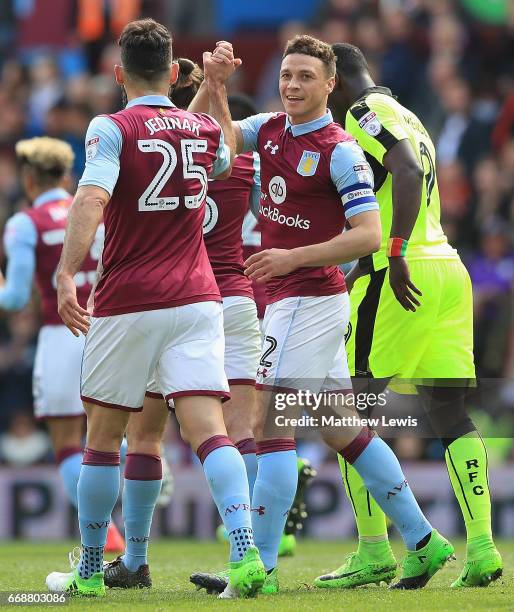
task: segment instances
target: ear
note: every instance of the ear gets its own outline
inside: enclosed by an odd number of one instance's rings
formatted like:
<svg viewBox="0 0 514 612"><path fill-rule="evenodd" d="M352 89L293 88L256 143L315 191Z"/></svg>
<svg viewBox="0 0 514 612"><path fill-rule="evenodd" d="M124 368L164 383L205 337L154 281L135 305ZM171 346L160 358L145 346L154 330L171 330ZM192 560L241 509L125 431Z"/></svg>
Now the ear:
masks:
<svg viewBox="0 0 514 612"><path fill-rule="evenodd" d="M336 85L336 78L334 77L332 77L328 79L326 83L326 91L328 95L331 94L334 89Z"/></svg>
<svg viewBox="0 0 514 612"><path fill-rule="evenodd" d="M171 85L175 84L178 78L179 74L179 70L180 70L178 62L173 62L171 67L170 76L170 85Z"/></svg>
<svg viewBox="0 0 514 612"><path fill-rule="evenodd" d="M123 86L125 82L123 66L116 64L114 67L114 71L116 83L121 86L122 84Z"/></svg>

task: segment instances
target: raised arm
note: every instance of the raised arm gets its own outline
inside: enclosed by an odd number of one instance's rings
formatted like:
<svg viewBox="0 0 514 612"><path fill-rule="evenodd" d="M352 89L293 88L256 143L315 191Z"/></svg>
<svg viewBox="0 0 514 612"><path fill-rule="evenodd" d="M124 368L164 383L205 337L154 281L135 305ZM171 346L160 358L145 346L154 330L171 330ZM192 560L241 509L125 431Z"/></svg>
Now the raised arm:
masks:
<svg viewBox="0 0 514 612"><path fill-rule="evenodd" d="M199 112L208 114L218 121L222 128L226 144L230 147L232 157L243 151L243 138L237 122L232 122L228 105L226 88L225 84L227 80L237 67L243 62L238 58L234 58L232 46L229 42L219 41L214 52L203 52L203 65L205 78L196 95L191 102L188 108L189 112Z"/></svg>

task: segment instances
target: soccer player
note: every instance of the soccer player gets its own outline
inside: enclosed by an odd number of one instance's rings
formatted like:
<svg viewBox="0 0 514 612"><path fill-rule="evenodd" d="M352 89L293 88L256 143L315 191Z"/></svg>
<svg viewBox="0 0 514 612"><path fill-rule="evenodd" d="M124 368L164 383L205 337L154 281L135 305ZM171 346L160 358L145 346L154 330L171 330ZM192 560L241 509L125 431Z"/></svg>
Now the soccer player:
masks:
<svg viewBox="0 0 514 612"><path fill-rule="evenodd" d="M450 246L440 224L440 207L434 147L429 135L417 117L396 100L389 89L376 86L370 76L366 60L359 49L349 44L337 44L332 46L337 58L338 82L330 100L334 112L342 113L345 128L361 145L373 169L382 225L381 249L370 257L360 260L358 268L352 272L350 335L347 345L350 373L358 377L397 378L425 382L417 388L433 428L443 443L450 480L461 509L467 529L467 559L460 577L453 583L452 587L485 586L502 575L502 560L492 540L490 498L487 474L487 455L483 442L465 409L465 387L475 376L472 345L472 290L469 277L455 249ZM347 493L352 505L359 534L359 549L337 570L316 580L318 587L350 587L377 582L377 578L388 577L396 563L388 539L385 516L357 472L344 458L339 459ZM400 582L407 588L416 587L418 577Z"/></svg>
<svg viewBox="0 0 514 612"><path fill-rule="evenodd" d="M80 398L80 370L84 338L71 338L57 313L56 270L62 248L67 218L72 198L64 187L74 160L73 151L67 143L56 139L42 137L19 141L16 146L16 153L20 166L22 187L33 207L16 214L7 222L4 239L8 263L5 283L0 290L0 308L9 311L21 311L29 302L34 276L40 293L43 324L39 333L33 376L33 389L36 418L44 420L50 436L55 457L68 499L76 508L77 504L77 485L82 459L82 443L85 416ZM103 226L101 225L82 268L76 277L79 302L85 306L103 241ZM109 539L114 551L123 546L123 541L113 522L110 527Z"/></svg>
<svg viewBox="0 0 514 612"><path fill-rule="evenodd" d="M373 192L373 177L362 150L340 126L334 123L330 112L326 110L327 99L335 84L335 56L329 45L309 36L297 36L286 45L280 72L279 90L286 113L262 114L234 123L237 152L256 150L261 160L261 194L260 216L263 251L253 256L245 263L247 276L265 282L268 300L263 327L265 340L257 377L259 396L256 428L258 471L252 501L255 539L268 574L269 592L278 591L277 552L285 520L296 491L297 469L294 432L271 430L264 424L276 390L349 391L349 381L342 326L349 320L349 302L343 275L337 264L368 255L379 248L381 231L377 204ZM442 566L454 548L431 527L416 502L395 456L387 445L366 428L350 427L322 432L328 444L352 463L400 531L408 550L404 574L424 573L426 582ZM221 41L214 54L215 61L234 61L231 44ZM205 108L207 93L202 87L193 103L193 108ZM427 561L422 569L411 560L418 556ZM342 233L346 220L353 229Z"/></svg>
<svg viewBox="0 0 514 612"><path fill-rule="evenodd" d="M255 416L255 379L260 353L260 334L256 308L250 280L244 275L241 228L252 199L258 202L260 196L259 177L259 159L255 153L239 155L234 161L231 176L223 181L209 180L203 231L207 252L223 302L223 323L225 338L224 366L230 389L230 400L223 403L223 413L228 435L241 454L246 467L251 500L257 469L253 424ZM146 560L152 515L158 493L158 483L154 481L139 482L137 495L124 494L123 505L126 534L126 553L104 566L105 584L110 587L130 588L151 586L150 571ZM142 413L130 415L127 432L128 442L128 460L135 454L143 453L158 456L168 413L156 380L152 378L148 385ZM203 80L203 72L197 65L185 58L178 58L179 78L170 95L171 101L181 108L187 108ZM241 96L231 96L228 101L232 115L241 118L255 113L252 102ZM135 485L125 479L125 490Z"/></svg>
<svg viewBox="0 0 514 612"><path fill-rule="evenodd" d="M166 28L150 18L129 23L120 36L122 66L114 66L117 83L123 87L129 104L118 113L93 119L86 135L86 167L70 212L63 251L57 273L59 313L73 334L88 333L83 358L81 394L88 417L87 442L78 487L78 509L82 548L79 563L70 573L51 573L46 579L50 591L104 596L103 556L106 531L119 488L119 448L130 414L141 410L148 380L154 372L167 401L173 399L181 430L202 463L211 492L231 538L231 597L251 595L263 586L265 571L253 542L247 478L243 459L227 435L220 401L230 395L223 367L224 340L221 301L203 241L202 228L208 176L225 178L230 172L234 141L223 83L235 67L214 63L206 53L203 64L212 65L206 85L210 95L210 116L190 113L173 107L167 95L178 74L178 65L172 62L172 37ZM91 245L95 227L103 215L105 226L105 242L102 257L103 272L95 291L93 317L78 304L73 277ZM160 479L160 458L143 453L127 458L125 479L134 483L132 494L137 495L138 483Z"/></svg>

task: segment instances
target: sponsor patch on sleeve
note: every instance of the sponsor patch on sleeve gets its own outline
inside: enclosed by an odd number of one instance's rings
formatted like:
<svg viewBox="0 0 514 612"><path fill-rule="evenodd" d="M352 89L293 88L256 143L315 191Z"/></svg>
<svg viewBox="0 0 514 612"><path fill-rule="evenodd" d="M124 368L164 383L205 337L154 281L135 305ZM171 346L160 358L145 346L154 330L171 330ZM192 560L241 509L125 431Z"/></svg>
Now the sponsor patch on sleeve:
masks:
<svg viewBox="0 0 514 612"><path fill-rule="evenodd" d="M100 137L96 136L86 142L86 160L92 160L97 155L99 142L100 142Z"/></svg>
<svg viewBox="0 0 514 612"><path fill-rule="evenodd" d="M382 126L375 112L373 111L368 111L359 121L359 127L373 137L378 135L382 131Z"/></svg>
<svg viewBox="0 0 514 612"><path fill-rule="evenodd" d="M367 163L363 163L359 164L356 164L352 167L356 175L357 181L360 183L366 183L373 186L374 180L372 171L370 167Z"/></svg>

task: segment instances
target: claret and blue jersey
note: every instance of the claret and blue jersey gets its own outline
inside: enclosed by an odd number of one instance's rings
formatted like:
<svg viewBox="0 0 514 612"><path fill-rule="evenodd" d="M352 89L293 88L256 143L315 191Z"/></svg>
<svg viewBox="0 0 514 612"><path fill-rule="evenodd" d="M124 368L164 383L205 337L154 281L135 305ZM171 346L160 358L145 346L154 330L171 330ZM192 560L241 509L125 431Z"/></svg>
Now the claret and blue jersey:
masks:
<svg viewBox="0 0 514 612"><path fill-rule="evenodd" d="M218 123L208 115L190 112L175 107L165 95L148 95L131 100L125 109L112 115L94 118L86 136L86 167L78 186L92 185L103 188L111 197L104 211L105 245L102 257L103 271L95 292L95 316L106 316L166 308L203 301L220 301L220 295L209 262L202 234L208 179L224 172L230 166L230 151L224 142L223 133Z"/></svg>
<svg viewBox="0 0 514 612"><path fill-rule="evenodd" d="M373 190L373 175L362 151L353 138L334 122L328 110L325 115L308 123L292 125L285 113L262 113L239 122L245 150L257 151L261 159L261 186L260 219L263 248L293 248L328 241L342 232L347 219L364 212L378 209ZM273 279L266 285L270 302L293 296L312 296L331 295L345 290L344 277L336 266L296 270L285 277Z"/></svg>

